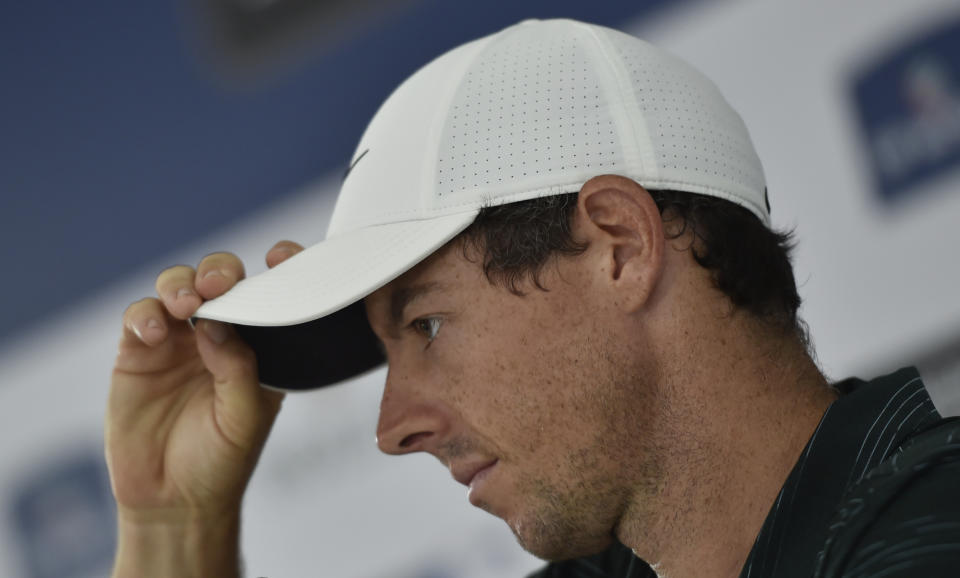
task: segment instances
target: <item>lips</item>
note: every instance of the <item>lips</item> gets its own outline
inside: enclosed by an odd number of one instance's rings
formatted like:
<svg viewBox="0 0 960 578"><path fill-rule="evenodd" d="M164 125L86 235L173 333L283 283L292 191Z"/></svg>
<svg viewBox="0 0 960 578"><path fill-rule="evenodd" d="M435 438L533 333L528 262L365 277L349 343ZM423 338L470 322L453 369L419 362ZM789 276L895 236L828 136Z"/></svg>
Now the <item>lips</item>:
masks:
<svg viewBox="0 0 960 578"><path fill-rule="evenodd" d="M475 478L480 474L484 474L497 463L497 459L492 460L472 462L452 467L451 472L455 480L466 486L471 486Z"/></svg>

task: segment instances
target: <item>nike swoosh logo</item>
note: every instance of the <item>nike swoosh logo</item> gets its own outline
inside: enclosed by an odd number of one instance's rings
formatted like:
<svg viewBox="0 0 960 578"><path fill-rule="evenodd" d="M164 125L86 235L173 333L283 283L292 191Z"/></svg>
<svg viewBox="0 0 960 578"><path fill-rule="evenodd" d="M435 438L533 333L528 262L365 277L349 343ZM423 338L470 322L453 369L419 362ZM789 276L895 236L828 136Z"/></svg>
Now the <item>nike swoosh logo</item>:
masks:
<svg viewBox="0 0 960 578"><path fill-rule="evenodd" d="M368 153L370 149L368 148L361 153L350 165L346 170L343 176L343 180L344 182L354 168L364 156Z"/></svg>

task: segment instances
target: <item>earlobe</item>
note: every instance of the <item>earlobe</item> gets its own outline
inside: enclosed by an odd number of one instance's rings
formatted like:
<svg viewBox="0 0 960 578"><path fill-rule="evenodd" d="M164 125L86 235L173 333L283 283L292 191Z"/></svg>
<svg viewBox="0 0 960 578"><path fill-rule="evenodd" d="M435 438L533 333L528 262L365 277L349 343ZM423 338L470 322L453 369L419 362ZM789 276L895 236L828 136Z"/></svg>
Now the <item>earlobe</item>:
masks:
<svg viewBox="0 0 960 578"><path fill-rule="evenodd" d="M614 175L606 175L592 178L581 189L578 201L579 232L596 250L596 254L606 264L598 269L613 291L623 293L616 301L630 310L639 309L646 303L660 278L663 265L664 237L662 221L659 210L649 193L632 179Z"/></svg>

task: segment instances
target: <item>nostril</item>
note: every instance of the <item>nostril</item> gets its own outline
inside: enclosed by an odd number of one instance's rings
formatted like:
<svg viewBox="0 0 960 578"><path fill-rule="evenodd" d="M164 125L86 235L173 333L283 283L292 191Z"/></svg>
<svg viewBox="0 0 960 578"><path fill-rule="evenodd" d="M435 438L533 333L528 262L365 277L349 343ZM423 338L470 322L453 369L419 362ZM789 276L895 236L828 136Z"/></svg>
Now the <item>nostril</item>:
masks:
<svg viewBox="0 0 960 578"><path fill-rule="evenodd" d="M432 434L428 432L416 432L418 433L411 434L403 438L399 443L399 447L405 449L427 438Z"/></svg>

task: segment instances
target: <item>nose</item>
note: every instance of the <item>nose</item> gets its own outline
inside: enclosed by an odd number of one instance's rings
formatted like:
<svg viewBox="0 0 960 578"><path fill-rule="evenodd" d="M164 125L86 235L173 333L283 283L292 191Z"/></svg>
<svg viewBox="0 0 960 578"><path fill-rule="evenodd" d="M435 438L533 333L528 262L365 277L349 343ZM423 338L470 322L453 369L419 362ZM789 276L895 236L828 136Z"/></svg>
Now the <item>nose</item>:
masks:
<svg viewBox="0 0 960 578"><path fill-rule="evenodd" d="M377 433L377 443L380 450L386 454L399 455L421 451L429 452L435 454L442 440L448 434L450 427L449 411L439 401L428 399L422 394L396 378L394 371L388 371L387 381L381 402Z"/></svg>

